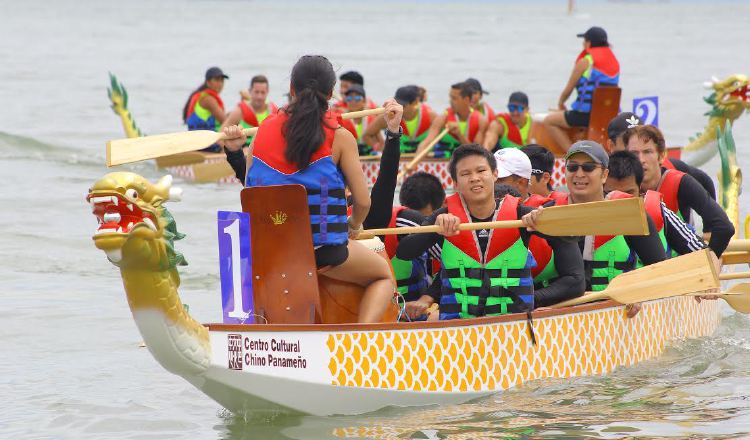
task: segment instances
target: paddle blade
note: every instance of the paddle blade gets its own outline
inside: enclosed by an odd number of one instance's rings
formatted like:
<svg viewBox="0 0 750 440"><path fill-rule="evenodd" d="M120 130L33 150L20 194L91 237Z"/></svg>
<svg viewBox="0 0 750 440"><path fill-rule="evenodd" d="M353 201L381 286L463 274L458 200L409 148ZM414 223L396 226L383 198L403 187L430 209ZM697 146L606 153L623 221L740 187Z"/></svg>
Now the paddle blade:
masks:
<svg viewBox="0 0 750 440"><path fill-rule="evenodd" d="M628 198L595 202L556 206L544 208L540 216L537 229L544 234L558 236L607 235L648 235L648 226L642 198Z"/></svg>
<svg viewBox="0 0 750 440"><path fill-rule="evenodd" d="M191 131L108 141L106 149L106 161L108 167L169 155L202 149L215 143L223 137L223 133L206 130Z"/></svg>
<svg viewBox="0 0 750 440"><path fill-rule="evenodd" d="M628 304L653 300L695 292L718 288L720 285L714 262L708 249L702 250L676 257L629 272L623 273L612 280L605 291L606 295L612 299L623 304Z"/></svg>
<svg viewBox="0 0 750 440"><path fill-rule="evenodd" d="M733 286L724 294L718 295L723 299L735 310L741 313L750 314L750 283L740 283Z"/></svg>

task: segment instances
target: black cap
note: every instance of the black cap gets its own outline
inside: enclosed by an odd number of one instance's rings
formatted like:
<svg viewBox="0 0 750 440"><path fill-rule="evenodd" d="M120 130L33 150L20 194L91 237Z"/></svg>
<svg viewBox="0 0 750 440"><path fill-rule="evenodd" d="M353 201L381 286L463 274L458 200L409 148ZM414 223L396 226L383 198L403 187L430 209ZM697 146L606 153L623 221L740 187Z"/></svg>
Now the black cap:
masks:
<svg viewBox="0 0 750 440"><path fill-rule="evenodd" d="M512 103L521 104L525 107L528 107L529 104L528 97L525 93L520 91L516 91L511 94L509 98L508 103Z"/></svg>
<svg viewBox="0 0 750 440"><path fill-rule="evenodd" d="M588 140L585 140L574 143L568 151L565 156L566 161L573 155L577 153L584 153L597 163L602 165L607 169L609 162L609 156L601 145L594 141Z"/></svg>
<svg viewBox="0 0 750 440"><path fill-rule="evenodd" d="M348 89L344 95L348 95L352 93L356 93L363 96L364 97L366 96L364 87L362 85L358 84L352 84Z"/></svg>
<svg viewBox="0 0 750 440"><path fill-rule="evenodd" d="M354 84L364 85L364 81L363 77L359 72L355 71L348 71L339 76L339 80L349 81Z"/></svg>
<svg viewBox="0 0 750 440"><path fill-rule="evenodd" d="M229 76L225 74L224 73L219 67L211 67L206 71L205 76L205 80L222 77L228 80Z"/></svg>
<svg viewBox="0 0 750 440"><path fill-rule="evenodd" d="M477 79L473 78L469 78L464 81L464 82L470 86L474 90L479 92L484 95L488 95L490 93L489 92L483 89L480 82Z"/></svg>
<svg viewBox="0 0 750 440"><path fill-rule="evenodd" d="M584 33L576 35L577 37L581 37L590 42L594 46L608 46L608 39L606 31L600 27L595 26L590 28Z"/></svg>
<svg viewBox="0 0 750 440"><path fill-rule="evenodd" d="M402 105L410 104L418 99L419 95L419 90L417 86L413 85L399 87L396 92L394 97L397 102Z"/></svg>
<svg viewBox="0 0 750 440"><path fill-rule="evenodd" d="M608 138L614 142L614 141L628 129L641 124L640 118L632 112L622 112L610 121L607 128L608 134Z"/></svg>

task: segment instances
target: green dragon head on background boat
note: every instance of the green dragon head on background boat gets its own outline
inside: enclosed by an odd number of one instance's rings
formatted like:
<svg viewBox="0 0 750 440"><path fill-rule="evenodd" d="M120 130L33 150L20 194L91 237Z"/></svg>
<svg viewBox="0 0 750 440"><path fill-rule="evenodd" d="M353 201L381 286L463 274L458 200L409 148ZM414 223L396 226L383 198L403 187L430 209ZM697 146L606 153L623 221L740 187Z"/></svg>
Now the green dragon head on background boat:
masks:
<svg viewBox="0 0 750 440"><path fill-rule="evenodd" d="M104 250L112 263L121 268L152 268L156 270L167 270L186 263L182 255L174 250L173 243L185 236L178 232L173 218L163 204L168 200L179 200L181 190L171 187L172 177L167 175L154 184L132 172L114 172L101 177L90 189L87 198L97 219L99 224L93 239L97 248Z"/></svg>
<svg viewBox="0 0 750 440"><path fill-rule="evenodd" d="M685 147L683 153L685 161L694 166L702 166L716 154L716 136L717 130L724 130L727 123L731 124L750 108L750 91L748 87L750 83L750 78L744 75L737 74L720 81L716 77L704 85L713 91L709 96L703 99L713 108L705 114L709 117L708 123L702 132Z"/></svg>

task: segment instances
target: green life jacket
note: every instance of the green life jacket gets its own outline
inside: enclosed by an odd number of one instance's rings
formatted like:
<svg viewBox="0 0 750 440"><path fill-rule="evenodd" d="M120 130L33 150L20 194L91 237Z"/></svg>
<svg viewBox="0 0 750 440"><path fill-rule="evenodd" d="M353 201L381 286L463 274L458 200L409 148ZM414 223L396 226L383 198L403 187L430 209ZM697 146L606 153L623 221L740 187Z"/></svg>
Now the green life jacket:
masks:
<svg viewBox="0 0 750 440"><path fill-rule="evenodd" d="M405 121L401 120L401 125L403 133L400 139L401 142L400 147L402 153L414 153L420 142L426 138L432 121L430 115L430 108L425 104L421 104L418 110L418 114L410 120Z"/></svg>
<svg viewBox="0 0 750 440"><path fill-rule="evenodd" d="M412 301L418 299L426 290L432 280L431 273L428 266L429 258L426 252L420 256L412 260L402 260L396 256L396 250L398 245L398 241L395 235L386 235L384 244L386 253L390 259L397 285L397 291L403 295L406 301ZM408 208L401 206L392 208L392 215L388 227L395 228L398 214Z"/></svg>
<svg viewBox="0 0 750 440"><path fill-rule="evenodd" d="M444 238L441 256L442 268L441 272L442 284L440 307L440 319L470 318L482 316L492 316L529 311L533 309L533 282L531 278L531 268L535 266L534 260L523 241L517 228L491 230L485 254L480 256L481 251L472 231L462 231L456 236ZM517 220L517 208L519 199L506 195L495 215L495 220ZM446 199L448 212L459 217L462 223L469 222L470 216L460 194L456 193Z"/></svg>
<svg viewBox="0 0 750 440"><path fill-rule="evenodd" d="M614 236L596 236L592 237L592 249L591 260L587 260L584 254L585 269L590 280L592 291L600 291L606 288L611 280L621 273L633 270L636 266L636 254L630 249L622 235ZM619 191L612 191L607 195L607 199L618 199L631 197L630 195Z"/></svg>
<svg viewBox="0 0 750 440"><path fill-rule="evenodd" d="M479 130L480 119L484 116L479 112L472 109L466 121L459 120L453 109L449 108L447 111L446 122L458 122L461 133L466 137L469 142L473 142L477 135ZM441 139L435 149L435 157L450 157L453 151L461 145L460 141L449 134L445 134Z"/></svg>
<svg viewBox="0 0 750 440"><path fill-rule="evenodd" d="M527 112L525 123L523 127L511 126L505 118L499 117L496 119L504 126L503 134L499 141L500 148L520 148L527 144L532 124L531 116ZM519 135L521 143L518 143Z"/></svg>

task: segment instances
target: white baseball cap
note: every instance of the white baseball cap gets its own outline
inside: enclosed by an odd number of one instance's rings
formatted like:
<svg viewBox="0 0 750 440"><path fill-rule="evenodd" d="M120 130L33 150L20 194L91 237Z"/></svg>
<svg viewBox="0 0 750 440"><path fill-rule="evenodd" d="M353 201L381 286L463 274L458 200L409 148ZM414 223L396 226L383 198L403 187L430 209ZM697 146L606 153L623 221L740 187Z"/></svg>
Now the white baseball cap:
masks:
<svg viewBox="0 0 750 440"><path fill-rule="evenodd" d="M519 149L510 147L512 148L503 148L494 153L494 156L497 162L498 178L504 178L513 175L528 179L531 179L532 169L530 160L526 154Z"/></svg>

